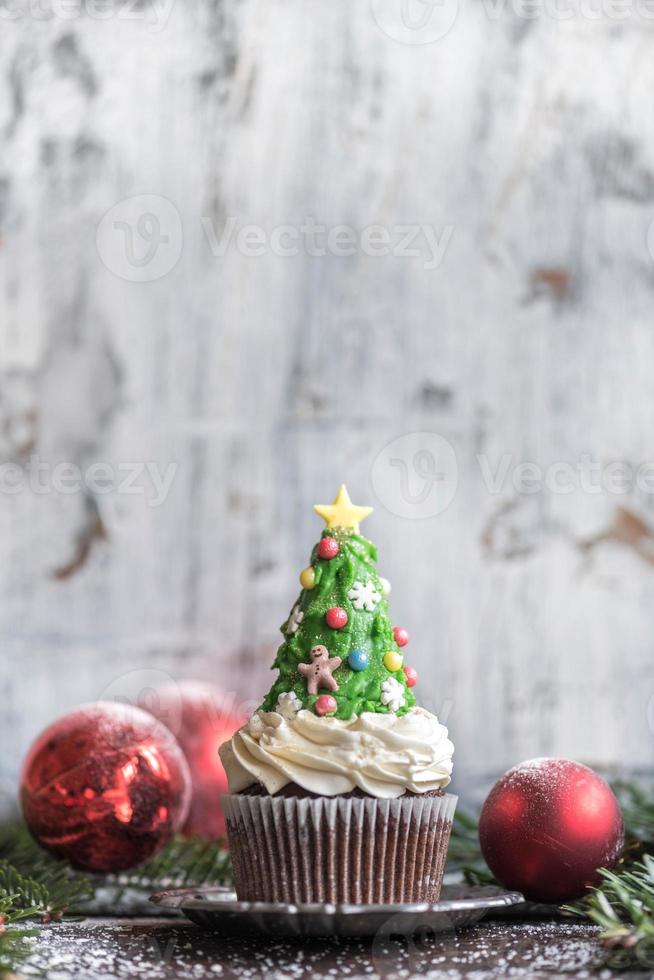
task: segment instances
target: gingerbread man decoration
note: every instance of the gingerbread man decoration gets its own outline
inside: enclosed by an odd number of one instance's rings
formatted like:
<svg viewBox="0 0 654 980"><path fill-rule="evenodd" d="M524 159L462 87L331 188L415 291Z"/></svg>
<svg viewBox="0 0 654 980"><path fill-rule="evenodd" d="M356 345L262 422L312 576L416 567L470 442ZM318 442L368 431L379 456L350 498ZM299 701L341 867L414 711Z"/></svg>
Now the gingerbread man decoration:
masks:
<svg viewBox="0 0 654 980"><path fill-rule="evenodd" d="M299 672L307 678L307 692L312 695L317 694L320 687L336 692L339 688L338 684L332 675L335 670L340 666L342 661L340 657L330 657L328 649L323 645L316 645L310 650L311 664L302 663L298 665Z"/></svg>

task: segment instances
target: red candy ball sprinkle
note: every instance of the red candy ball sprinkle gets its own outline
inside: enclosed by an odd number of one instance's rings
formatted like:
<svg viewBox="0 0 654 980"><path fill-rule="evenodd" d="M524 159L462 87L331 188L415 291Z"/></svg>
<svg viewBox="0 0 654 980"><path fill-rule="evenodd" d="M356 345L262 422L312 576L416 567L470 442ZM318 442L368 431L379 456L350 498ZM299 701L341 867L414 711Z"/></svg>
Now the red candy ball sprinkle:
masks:
<svg viewBox="0 0 654 980"><path fill-rule="evenodd" d="M588 767L566 759L541 758L524 762L506 773L493 787L482 809L479 825L480 844L485 859L498 880L507 888L517 890L533 901L558 904L581 897L589 886L599 884L598 868L612 868L620 857L624 840L623 819L615 796L607 784Z"/></svg>
<svg viewBox="0 0 654 980"><path fill-rule="evenodd" d="M408 644L410 638L407 630L401 627L395 626L393 629L393 633L396 644L400 647L403 647Z"/></svg>
<svg viewBox="0 0 654 980"><path fill-rule="evenodd" d="M325 617L327 624L333 629L341 629L348 623L348 615L344 609L340 607L333 607L326 611Z"/></svg>
<svg viewBox="0 0 654 980"><path fill-rule="evenodd" d="M315 702L315 713L321 716L334 713L337 709L337 703L335 698L330 695L321 695Z"/></svg>
<svg viewBox="0 0 654 980"><path fill-rule="evenodd" d="M338 542L332 537L327 536L322 538L318 546L318 554L320 558L330 560L334 558L339 554L340 548Z"/></svg>
<svg viewBox="0 0 654 980"><path fill-rule="evenodd" d="M412 687L416 685L418 681L418 672L412 667L408 666L404 666L403 670L405 675L406 681L408 687Z"/></svg>

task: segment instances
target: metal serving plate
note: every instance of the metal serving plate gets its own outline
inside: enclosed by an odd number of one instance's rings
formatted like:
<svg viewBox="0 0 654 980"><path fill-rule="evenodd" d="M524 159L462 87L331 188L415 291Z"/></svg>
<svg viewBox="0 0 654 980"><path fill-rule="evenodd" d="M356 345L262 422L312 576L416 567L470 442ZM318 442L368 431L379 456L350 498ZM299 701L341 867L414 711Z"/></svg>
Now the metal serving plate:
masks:
<svg viewBox="0 0 654 980"><path fill-rule="evenodd" d="M223 887L187 888L159 892L151 896L151 901L163 909L181 911L192 921L208 929L229 934L263 934L272 936L303 937L343 936L358 937L398 934L411 934L427 930L434 933L448 932L473 925L489 912L502 910L525 901L521 893L505 891L498 887L486 886L444 885L440 902L434 904L416 903L379 905L329 904L306 904L302 905L256 902L239 902L232 890Z"/></svg>

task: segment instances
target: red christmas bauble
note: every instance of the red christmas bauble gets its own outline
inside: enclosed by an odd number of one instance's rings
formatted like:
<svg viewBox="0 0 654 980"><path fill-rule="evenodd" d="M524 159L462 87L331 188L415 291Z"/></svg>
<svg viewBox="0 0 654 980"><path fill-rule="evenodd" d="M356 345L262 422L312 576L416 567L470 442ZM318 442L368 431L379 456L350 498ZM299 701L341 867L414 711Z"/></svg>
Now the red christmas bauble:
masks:
<svg viewBox="0 0 654 980"><path fill-rule="evenodd" d="M344 609L340 607L333 607L328 609L325 615L325 620L330 628L335 629L341 629L348 623L348 615Z"/></svg>
<svg viewBox="0 0 654 980"><path fill-rule="evenodd" d="M418 673L415 668L408 666L404 666L403 670L405 675L407 686L411 688L417 684L418 680Z"/></svg>
<svg viewBox="0 0 654 980"><path fill-rule="evenodd" d="M124 704L100 702L83 706L60 719L42 732L30 750L22 770L20 794L24 817L35 839L46 849L81 869L94 872L115 872L135 866L151 856L168 842L186 819L190 798L190 775L184 755L171 733L147 712Z"/></svg>
<svg viewBox="0 0 654 980"><path fill-rule="evenodd" d="M339 554L340 548L338 542L332 537L327 536L322 538L318 545L318 554L321 559L331 560Z"/></svg>
<svg viewBox="0 0 654 980"><path fill-rule="evenodd" d="M403 647L409 643L410 636L406 629L401 627L395 626L393 629L393 633L396 644L400 647Z"/></svg>
<svg viewBox="0 0 654 980"><path fill-rule="evenodd" d="M570 760L543 758L524 762L507 772L493 787L482 809L479 825L479 837L484 858L499 881L507 888L520 891L530 900L549 903L560 903L580 897L588 887L599 883L598 868L612 868L619 859L624 843L624 829L622 815L615 796L607 784L589 768Z"/></svg>
<svg viewBox="0 0 654 980"><path fill-rule="evenodd" d="M192 798L188 818L182 829L183 833L214 840L225 837L225 820L220 801L221 795L228 792L227 777L218 753L219 747L233 735L246 721L246 715L238 712L234 696L209 683L182 680L151 691L144 706L169 728L176 737L188 761L192 783Z"/></svg>

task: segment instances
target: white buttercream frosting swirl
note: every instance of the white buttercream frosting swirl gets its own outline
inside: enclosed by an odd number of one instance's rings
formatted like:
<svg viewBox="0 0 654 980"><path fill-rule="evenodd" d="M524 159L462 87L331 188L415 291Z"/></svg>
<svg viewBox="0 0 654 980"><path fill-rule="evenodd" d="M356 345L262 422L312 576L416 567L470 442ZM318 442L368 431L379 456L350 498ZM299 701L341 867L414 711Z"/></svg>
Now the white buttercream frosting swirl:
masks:
<svg viewBox="0 0 654 980"><path fill-rule="evenodd" d="M444 788L450 781L454 748L447 731L434 715L418 706L403 715L375 713L363 713L348 720L320 717L308 710L301 710L293 716L285 717L277 712L257 712L219 751L227 774L230 792L237 793L254 784L261 784L272 795L291 782L321 796L341 795L358 788L370 796L387 799L399 797L407 791L418 793Z"/></svg>

